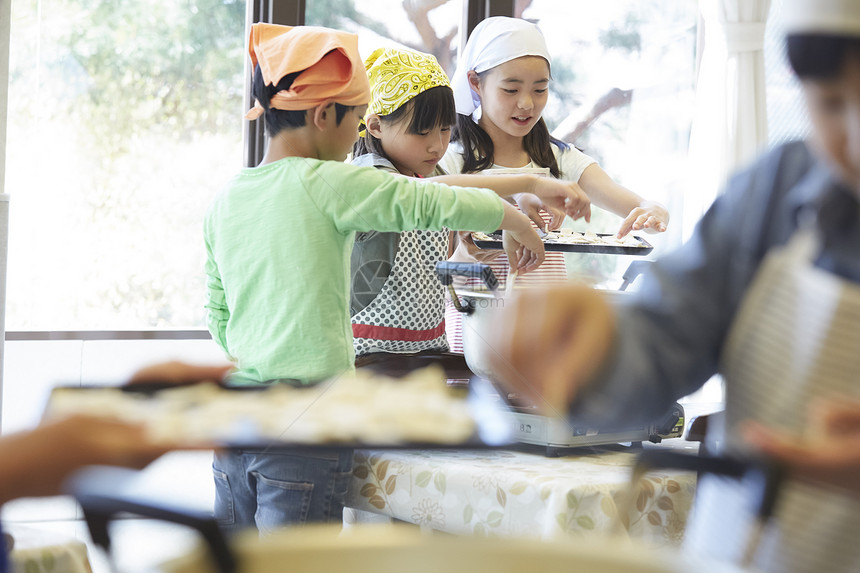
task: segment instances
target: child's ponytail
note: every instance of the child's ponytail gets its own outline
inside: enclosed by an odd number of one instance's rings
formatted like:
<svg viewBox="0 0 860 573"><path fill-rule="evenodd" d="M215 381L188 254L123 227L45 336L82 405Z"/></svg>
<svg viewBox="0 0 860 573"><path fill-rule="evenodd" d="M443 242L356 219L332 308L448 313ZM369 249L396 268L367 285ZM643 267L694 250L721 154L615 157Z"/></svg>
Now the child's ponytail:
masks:
<svg viewBox="0 0 860 573"><path fill-rule="evenodd" d="M551 136L544 120L542 116L535 125L523 139L523 147L532 161L540 167L549 168L551 175L556 178L560 178L561 176L557 161L552 149L552 144L564 149L568 148L567 144Z"/></svg>
<svg viewBox="0 0 860 573"><path fill-rule="evenodd" d="M458 114L455 128L452 134L452 141L460 143L463 150L464 164L461 173L475 173L483 171L492 167L494 163L494 145L490 136L467 115Z"/></svg>

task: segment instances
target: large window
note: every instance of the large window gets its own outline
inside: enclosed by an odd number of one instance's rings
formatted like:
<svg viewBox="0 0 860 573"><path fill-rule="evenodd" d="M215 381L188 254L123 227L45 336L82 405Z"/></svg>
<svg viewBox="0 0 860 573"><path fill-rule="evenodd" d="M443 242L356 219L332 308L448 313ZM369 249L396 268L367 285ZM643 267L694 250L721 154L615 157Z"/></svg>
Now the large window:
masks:
<svg viewBox="0 0 860 573"><path fill-rule="evenodd" d="M799 83L790 68L785 49L784 30L781 26L779 15L783 7L783 0L772 0L765 39L765 62L767 91L768 129L769 146L774 146L793 139L807 137L810 132L810 125Z"/></svg>
<svg viewBox="0 0 860 573"><path fill-rule="evenodd" d="M139 330L204 326L205 283L203 273L202 218L210 199L244 163L243 134L246 1L242 0L187 0L181 3L138 0L12 0L12 10L6 190L12 197L6 320L8 330ZM694 77L696 1L662 2L655 0L571 1L363 0L283 0L270 5L304 18L307 24L331 26L359 33L362 56L382 45L400 45L434 53L447 71L453 73L464 20L502 12L535 20L544 31L554 57L552 98L545 115L552 131L593 155L614 178L642 195L664 202L674 214L683 195L675 176L686 155ZM658 246L677 242L675 218L668 234L652 238ZM603 228L611 230L616 221L608 217Z"/></svg>
<svg viewBox="0 0 860 573"><path fill-rule="evenodd" d="M13 0L12 9L6 190L11 196L10 263L8 273L7 330L122 329L202 325L204 292L201 220L210 198L241 165L245 45L245 0L189 0L182 2L136 0Z"/></svg>

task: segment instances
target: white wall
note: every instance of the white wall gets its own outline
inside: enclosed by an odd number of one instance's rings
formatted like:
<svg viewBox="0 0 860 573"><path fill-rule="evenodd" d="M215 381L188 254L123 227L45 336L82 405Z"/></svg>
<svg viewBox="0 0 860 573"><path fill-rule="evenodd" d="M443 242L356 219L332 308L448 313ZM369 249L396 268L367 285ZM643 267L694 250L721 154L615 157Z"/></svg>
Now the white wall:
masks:
<svg viewBox="0 0 860 573"><path fill-rule="evenodd" d="M225 362L224 354L213 340L55 340L51 341L6 341L6 356L2 410L2 434L31 427L38 423L51 389L56 385L117 384L128 378L137 368L155 362L174 360L203 364L221 364Z"/></svg>

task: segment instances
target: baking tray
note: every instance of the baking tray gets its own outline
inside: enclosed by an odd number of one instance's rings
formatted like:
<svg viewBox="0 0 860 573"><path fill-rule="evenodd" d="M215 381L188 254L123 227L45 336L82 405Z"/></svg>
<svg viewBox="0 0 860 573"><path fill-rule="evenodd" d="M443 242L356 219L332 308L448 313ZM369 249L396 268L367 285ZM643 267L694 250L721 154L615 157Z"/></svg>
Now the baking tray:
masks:
<svg viewBox="0 0 860 573"><path fill-rule="evenodd" d="M489 382L475 378L473 383L461 386L448 386L448 392L458 400L458 411L466 411L473 424L471 434L462 439L452 440L448 437L436 439L433 430L438 429L438 435L445 436L444 427L433 428L437 418L428 417L430 432L425 426L421 431L422 439L398 439L397 436L415 434L415 430L398 432L396 427L386 426L385 439L377 440L366 437L380 431L370 432L360 425L363 415L370 417L365 404L358 404L337 410L337 422L343 428L343 419L352 417L356 422L353 432L340 430L338 438L304 438L300 425L283 424L274 431L262 428L257 410L250 416L242 413L218 419L217 425L212 423L212 402L177 399L166 393L189 388L160 384L140 384L124 386L84 385L54 387L45 410L45 419L78 413L111 415L132 422L141 422L159 438L178 438L190 435L188 447L203 443L226 448L264 448L268 450L334 449L345 448L380 449L476 449L507 447L514 443L510 410L498 400L498 394ZM276 398L273 393L284 387L279 384L260 386L228 386L206 383L220 400L231 399L247 404L271 404ZM302 393L320 391L314 385L303 388L289 388L301 401ZM396 419L395 412L399 404L388 404L391 419ZM292 419L300 420L317 402L311 402L311 406ZM317 410L316 419L330 420L326 415ZM446 422L444 415L437 421L440 425ZM124 404L117 408L115 402Z"/></svg>
<svg viewBox="0 0 860 573"><path fill-rule="evenodd" d="M640 236L630 235L642 246L630 246L599 244L575 243L562 243L550 241L544 241L545 250L566 252L644 256L652 252L653 246ZM485 240L479 239L473 234L474 243L481 249L502 249L502 233L498 231L488 235L493 240ZM615 235L597 233L598 238L613 237Z"/></svg>

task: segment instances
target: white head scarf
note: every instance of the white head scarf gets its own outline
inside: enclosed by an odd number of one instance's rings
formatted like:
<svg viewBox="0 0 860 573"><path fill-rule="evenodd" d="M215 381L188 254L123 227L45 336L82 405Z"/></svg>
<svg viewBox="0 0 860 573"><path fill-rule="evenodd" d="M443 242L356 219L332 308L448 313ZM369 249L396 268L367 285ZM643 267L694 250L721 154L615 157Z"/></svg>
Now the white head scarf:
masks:
<svg viewBox="0 0 860 573"><path fill-rule="evenodd" d="M470 87L467 73L472 69L479 73L514 59L525 56L541 56L551 65L551 60L543 34L536 25L525 20L507 17L493 17L482 20L473 30L459 59L457 69L451 80L451 86L454 92L457 114L472 115L480 106L480 98Z"/></svg>
<svg viewBox="0 0 860 573"><path fill-rule="evenodd" d="M781 12L784 29L787 34L798 33L818 33L851 36L860 36L860 1L856 0L784 0Z"/></svg>

